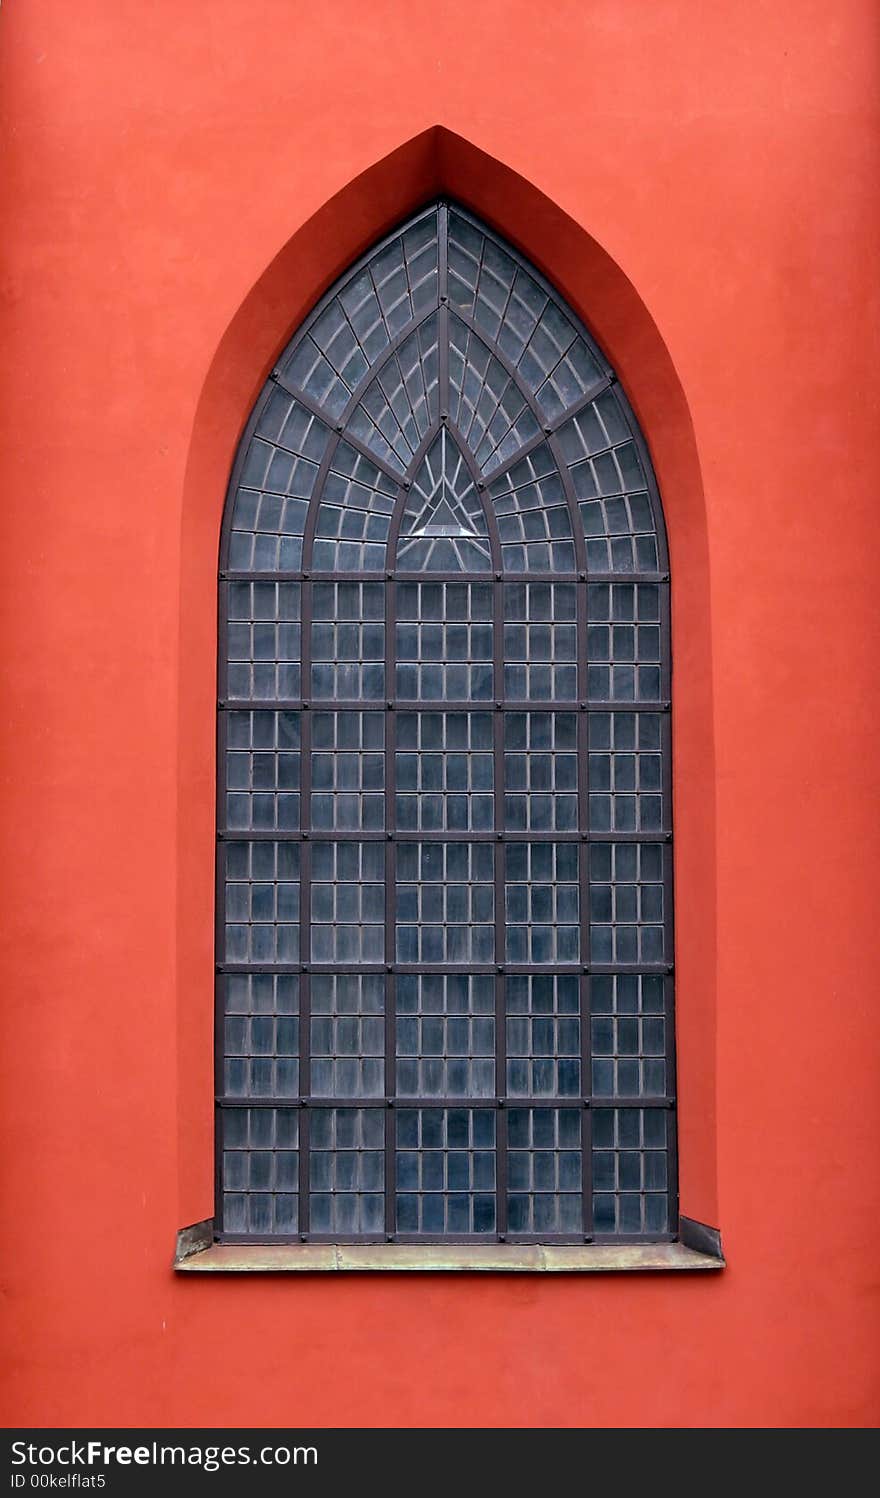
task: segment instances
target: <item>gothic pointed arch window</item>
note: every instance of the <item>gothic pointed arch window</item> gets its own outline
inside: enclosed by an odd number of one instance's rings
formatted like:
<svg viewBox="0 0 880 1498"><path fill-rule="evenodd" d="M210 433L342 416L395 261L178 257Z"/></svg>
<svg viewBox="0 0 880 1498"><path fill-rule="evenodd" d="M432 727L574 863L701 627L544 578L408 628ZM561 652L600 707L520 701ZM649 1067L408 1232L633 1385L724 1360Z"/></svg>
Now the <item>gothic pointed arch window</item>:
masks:
<svg viewBox="0 0 880 1498"><path fill-rule="evenodd" d="M298 330L261 393L237 455L227 503L221 554L218 903L218 1236L227 1241L557 1241L665 1239L676 1235L672 982L668 564L660 503L645 443L608 362L555 289L498 236L459 207L437 203L419 213L345 274Z"/></svg>

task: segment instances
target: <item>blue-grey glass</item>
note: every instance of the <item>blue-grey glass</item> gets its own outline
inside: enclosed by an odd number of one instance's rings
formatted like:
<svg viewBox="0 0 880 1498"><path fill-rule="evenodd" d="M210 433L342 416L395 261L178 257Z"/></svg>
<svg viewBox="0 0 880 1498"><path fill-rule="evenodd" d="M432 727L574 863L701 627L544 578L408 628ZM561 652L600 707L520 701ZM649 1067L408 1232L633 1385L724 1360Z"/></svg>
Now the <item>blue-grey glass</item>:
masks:
<svg viewBox="0 0 880 1498"><path fill-rule="evenodd" d="M396 955L400 963L481 963L494 961L494 848L489 844L400 842L397 851L397 880Z"/></svg>
<svg viewBox="0 0 880 1498"><path fill-rule="evenodd" d="M301 595L299 582L252 581L229 582L227 591L228 609L226 682L225 694L229 699L264 701L297 698L301 695Z"/></svg>
<svg viewBox="0 0 880 1498"><path fill-rule="evenodd" d="M494 826L493 717L488 713L401 713L397 717L396 794L396 823L400 831L488 831Z"/></svg>
<svg viewBox="0 0 880 1498"><path fill-rule="evenodd" d="M529 583L511 584L504 587L504 689L507 700L575 701L578 689L576 610L576 590L574 584Z"/></svg>
<svg viewBox="0 0 880 1498"><path fill-rule="evenodd" d="M560 428L559 440L569 470L587 540L587 561L592 571L613 571L621 574L656 570L658 563L656 527L649 500L645 472L616 392L607 389L597 399Z"/></svg>
<svg viewBox="0 0 880 1498"><path fill-rule="evenodd" d="M588 611L587 642L587 693L592 700L620 702L652 702L662 697L664 672L660 618L660 590L657 584L616 583L610 584L590 584L587 589Z"/></svg>
<svg viewBox="0 0 880 1498"><path fill-rule="evenodd" d="M224 1008L224 1081L226 1094L231 1097L296 1097L299 1091L299 977L294 974L251 973L230 973L223 978Z"/></svg>
<svg viewBox="0 0 880 1498"><path fill-rule="evenodd" d="M589 722L589 827L595 832L659 832L664 829L662 720L659 714L647 712L590 713Z"/></svg>
<svg viewBox="0 0 880 1498"><path fill-rule="evenodd" d="M509 831L536 832L576 831L578 827L577 719L575 713L531 712L512 712L504 715L504 826Z"/></svg>
<svg viewBox="0 0 880 1498"><path fill-rule="evenodd" d="M294 843L228 841L225 845L225 914L223 958L229 963L298 961L299 954L299 846Z"/></svg>
<svg viewBox="0 0 880 1498"><path fill-rule="evenodd" d="M581 1109L511 1107L507 1116L508 1138L508 1230L514 1234L570 1233L583 1234Z"/></svg>
<svg viewBox="0 0 880 1498"><path fill-rule="evenodd" d="M496 1182L496 1120L494 1110L475 1108L400 1108L396 1113L397 1231L403 1234L477 1235L495 1232L496 1214L495 1194Z"/></svg>
<svg viewBox="0 0 880 1498"><path fill-rule="evenodd" d="M488 474L516 452L522 445L540 434L540 425L525 396L481 337L457 318L452 318L449 329L449 360L450 416L473 454L477 468Z"/></svg>
<svg viewBox="0 0 880 1498"><path fill-rule="evenodd" d="M296 1231L298 1221L299 1121L295 1108L259 1108L235 1107L222 1109L220 1130L222 1191L221 1217L223 1232L235 1235L282 1236Z"/></svg>
<svg viewBox="0 0 880 1498"><path fill-rule="evenodd" d="M551 572L575 572L576 558L569 510L562 479L547 444L542 444L530 452L489 487L489 493L497 520L504 572L532 575Z"/></svg>
<svg viewBox="0 0 880 1498"><path fill-rule="evenodd" d="M597 1233L633 1233L649 1235L668 1231L668 1134L666 1112L660 1108L600 1108L592 1109L592 1168L594 1199L594 1228Z"/></svg>
<svg viewBox="0 0 880 1498"><path fill-rule="evenodd" d="M312 1109L310 1117L309 1150L310 1227L312 1234L374 1235L382 1231L384 1224L384 1118L381 1110L350 1107Z"/></svg>
<svg viewBox="0 0 880 1498"><path fill-rule="evenodd" d="M397 565L408 571L476 572L490 570L491 558L486 515L465 455L444 425L424 456L407 492L398 541Z"/></svg>
<svg viewBox="0 0 880 1498"><path fill-rule="evenodd" d="M661 962L665 959L664 847L657 843L603 843L589 848L591 958L596 962L629 964Z"/></svg>
<svg viewBox="0 0 880 1498"><path fill-rule="evenodd" d="M495 1094L495 1004L494 981L490 975L438 974L400 974L397 980L396 1050L398 1095L405 1097L489 1097Z"/></svg>
<svg viewBox="0 0 880 1498"><path fill-rule="evenodd" d="M336 842L315 841L312 847L311 902L311 955L315 962L378 962L384 954L384 849L380 843Z"/></svg>
<svg viewBox="0 0 880 1498"><path fill-rule="evenodd" d="M298 712L251 711L240 709L227 714L226 791L226 828L233 832L289 830L300 827L300 716Z"/></svg>
<svg viewBox="0 0 880 1498"><path fill-rule="evenodd" d="M384 714L350 711L346 713L319 711L312 716L311 797L311 825L313 830L376 831L384 828L384 787L385 783Z"/></svg>
<svg viewBox="0 0 880 1498"><path fill-rule="evenodd" d="M507 961L514 963L572 963L580 960L579 895L579 851L577 843L511 843L506 848L505 881L506 946Z"/></svg>
<svg viewBox="0 0 880 1498"><path fill-rule="evenodd" d="M572 974L514 974L507 975L505 983L507 1071L508 1094L518 1097L575 1097L581 1093L581 1035L579 978Z"/></svg>
<svg viewBox="0 0 880 1498"><path fill-rule="evenodd" d="M358 1098L380 1096L384 1094L384 1052L385 1048L384 977L379 974L329 974L315 973L311 981L310 1053L311 1092L318 1097Z"/></svg>
<svg viewBox="0 0 880 1498"><path fill-rule="evenodd" d="M393 481L363 455L345 442L340 442L333 453L330 470L325 481L317 513L312 563L316 569L354 573L381 569L384 564L385 550L395 501L396 487Z"/></svg>
<svg viewBox="0 0 880 1498"><path fill-rule="evenodd" d="M385 684L384 673L385 634L383 589L380 583L337 583L317 582L312 586L311 689L313 697L323 700L342 699L374 701L383 697Z"/></svg>
<svg viewBox="0 0 880 1498"><path fill-rule="evenodd" d="M659 974L619 974L593 975L590 981L592 1024L592 1065L593 1091L598 1096L613 1097L664 1096L667 1088L667 1037L664 984L669 981Z"/></svg>
<svg viewBox="0 0 880 1498"><path fill-rule="evenodd" d="M339 293L339 302L369 364L373 366L395 336L421 313L436 304L438 265L437 213L432 213L403 231L377 253L345 283Z"/></svg>
<svg viewBox="0 0 880 1498"><path fill-rule="evenodd" d="M454 211L450 216L448 261L450 303L467 311L486 338L497 343L516 370L518 380L532 394L546 418L558 416L581 397L600 376L600 366L562 307L500 245Z"/></svg>
<svg viewBox="0 0 880 1498"><path fill-rule="evenodd" d="M396 687L398 697L404 700L442 701L469 700L488 702L493 695L493 666L492 593L489 584L400 584L397 590Z"/></svg>
<svg viewBox="0 0 880 1498"><path fill-rule="evenodd" d="M320 461L330 434L329 425L308 411L285 392L274 386L249 446L234 499L228 557L230 568L262 572L300 567L302 557L302 538Z"/></svg>
<svg viewBox="0 0 880 1498"><path fill-rule="evenodd" d="M436 426L438 417L438 326L436 314L432 313L397 348L390 351L364 389L354 410L348 414L345 431L370 449L384 464L401 473L408 468L429 430Z"/></svg>

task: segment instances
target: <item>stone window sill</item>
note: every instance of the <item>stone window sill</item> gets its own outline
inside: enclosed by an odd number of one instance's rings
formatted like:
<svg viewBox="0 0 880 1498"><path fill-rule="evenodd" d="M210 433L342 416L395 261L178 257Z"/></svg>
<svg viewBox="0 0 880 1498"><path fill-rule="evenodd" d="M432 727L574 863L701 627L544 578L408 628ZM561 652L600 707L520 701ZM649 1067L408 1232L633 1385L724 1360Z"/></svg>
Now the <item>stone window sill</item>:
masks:
<svg viewBox="0 0 880 1498"><path fill-rule="evenodd" d="M185 1238L193 1229L181 1233L173 1269L181 1273L259 1273L411 1271L424 1272L701 1272L722 1270L726 1262L719 1256L688 1247L680 1242L648 1244L590 1244L570 1246L498 1244L476 1245L443 1244L421 1245L388 1244L344 1245L311 1243L283 1245L236 1245L199 1242Z"/></svg>

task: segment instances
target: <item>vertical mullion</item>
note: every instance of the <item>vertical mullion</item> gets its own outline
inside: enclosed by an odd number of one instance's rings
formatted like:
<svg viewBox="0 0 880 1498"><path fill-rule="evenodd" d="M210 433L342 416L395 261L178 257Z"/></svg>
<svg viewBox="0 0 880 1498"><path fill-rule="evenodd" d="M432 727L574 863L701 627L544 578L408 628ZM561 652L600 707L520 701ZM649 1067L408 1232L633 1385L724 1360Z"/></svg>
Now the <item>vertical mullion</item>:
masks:
<svg viewBox="0 0 880 1498"><path fill-rule="evenodd" d="M449 414L449 357L448 338L449 320L447 307L445 303L439 308L438 319L438 401L441 420L445 425Z"/></svg>
<svg viewBox="0 0 880 1498"><path fill-rule="evenodd" d="M299 1092L303 1100L310 1098L310 979L308 970L311 954L311 849L309 838L311 822L311 712L309 707L311 662L312 583L305 579L301 584L301 686L303 709L300 715L301 764L300 923L300 959L301 967L299 1000L300 1008L299 1033L300 1048L299 1071ZM309 1227L309 1122L307 1102L299 1115L299 1223L301 1235L307 1235Z"/></svg>
<svg viewBox="0 0 880 1498"><path fill-rule="evenodd" d="M448 293L448 205L442 201L438 206L438 292L441 303L446 301Z"/></svg>
<svg viewBox="0 0 880 1498"><path fill-rule="evenodd" d="M592 1167L592 1106L585 1105L582 1110L581 1146L582 1150L583 1231L585 1240L591 1242L593 1235Z"/></svg>
<svg viewBox="0 0 880 1498"><path fill-rule="evenodd" d="M499 572L493 584L493 686L496 704L493 719L493 765L495 845L494 855L495 947L496 970L495 983L495 1070L496 1096L499 1106L496 1113L496 1233L503 1238L507 1231L507 1118L504 1106L507 1090L506 1067L506 953L505 888L506 866L504 834L504 757L505 723L503 679L503 579Z"/></svg>
<svg viewBox="0 0 880 1498"><path fill-rule="evenodd" d="M385 818L386 840L385 863L385 937L384 950L386 966L384 1003L385 1023L385 1095L389 1105L385 1112L385 1228L387 1237L392 1238L396 1229L396 1180L395 1115L392 1103L396 1096L396 976L393 970L396 954L396 845L394 837L396 826L396 712L394 707L396 666L396 597L395 584L389 572L385 587L385 683L387 707L385 715Z"/></svg>
<svg viewBox="0 0 880 1498"><path fill-rule="evenodd" d="M441 419L445 421L449 413L449 330L448 303L448 206L442 202L438 212L438 291L439 301L438 324L438 407Z"/></svg>

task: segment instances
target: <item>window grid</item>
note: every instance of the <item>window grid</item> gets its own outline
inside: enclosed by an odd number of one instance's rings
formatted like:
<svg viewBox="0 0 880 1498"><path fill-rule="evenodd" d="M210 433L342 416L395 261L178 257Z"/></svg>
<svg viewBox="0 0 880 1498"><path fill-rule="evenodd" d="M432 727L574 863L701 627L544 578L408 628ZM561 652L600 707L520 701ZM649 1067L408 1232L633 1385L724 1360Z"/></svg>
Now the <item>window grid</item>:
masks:
<svg viewBox="0 0 880 1498"><path fill-rule="evenodd" d="M490 708L494 725L493 744L494 832L487 833L439 831L435 833L398 831L395 806L396 726L399 712L411 718L416 711L450 711L446 700L434 707L420 703L415 708L397 709L396 704L384 708L386 785L384 792L388 832L371 835L384 837L385 921L385 964L377 961L371 967L386 971L385 1019L385 1095L382 1099L348 1098L351 1104L383 1107L387 1114L383 1168L385 1209L384 1233L371 1233L376 1220L372 1205L367 1215L352 1206L358 1192L349 1198L340 1186L342 1205L339 1213L328 1214L326 1191L319 1193L318 1225L311 1229L309 1213L310 1184L316 1173L310 1162L308 1110L328 1106L331 1100L312 1094L309 1072L312 1026L309 1000L310 968L314 959L310 943L312 934L309 920L302 920L303 944L301 956L300 1045L301 1089L294 1101L301 1113L301 1127L298 1157L300 1174L297 1198L297 1233L288 1235L284 1229L293 1219L284 1199L277 1209L270 1209L261 1197L247 1218L242 1217L241 1191L236 1195L231 1223L248 1222L247 1231L223 1233L231 1241L239 1237L251 1240L262 1233L276 1241L289 1236L339 1240L347 1236L342 1227L323 1232L320 1225L328 1223L361 1226L353 1241L366 1241L371 1237L392 1237L398 1241L427 1242L435 1236L447 1238L456 1236L453 1231L435 1235L424 1231L410 1234L398 1223L408 1224L413 1211L408 1196L406 1211L397 1216L396 1168L400 1152L396 1144L394 1112L387 1102L396 1094L395 1073L398 1054L394 1034L396 1023L394 990L400 968L394 946L396 892L398 887L397 854L401 842L418 843L494 840L494 884L496 893L495 924L496 952L504 953L505 922L503 901L506 889L505 859L511 844L578 842L579 846L581 899L579 913L581 952L587 955L587 961L570 964L577 970L597 966L589 961L589 905L584 893L590 889L587 862L590 846L603 843L618 845L627 841L655 844L662 859L668 856L664 847L668 834L639 833L630 839L618 832L584 834L588 819L589 795L589 749L592 723L601 723L603 733L608 719L607 707L578 701L576 724L578 751L578 831L569 837L562 833L525 833L505 826L504 798L496 789L504 785L505 747L509 725L516 719L518 732L524 716L540 712L556 714L560 710L555 700L549 709L536 708L531 701L512 706L502 698L494 700ZM525 1105L531 1110L550 1110L551 1099L541 1095L520 1096L518 1092L507 1098L506 1009L507 971L534 969L536 964L507 963L502 954L502 972L495 971L495 1095L492 1104L498 1115L495 1149L496 1170L495 1209L496 1228L491 1236L521 1241L542 1240L563 1242L593 1236L589 1217L591 1168L595 1153L590 1140L591 1107L613 1101L665 1106L671 1099L671 1080L662 1099L642 1096L638 1088L626 1099L603 1078L594 1095L588 1083L599 1057L592 1054L590 1040L589 977L582 971L577 972L580 1006L583 1088L577 1100L553 1097L553 1108L576 1106L582 1111L582 1144L579 1152L582 1174L580 1198L584 1209L584 1234L570 1232L573 1209L567 1187L565 1208L555 1207L535 1188L536 1194L526 1200L520 1187L508 1184L507 1136L508 1124L503 1108ZM336 839L347 844L371 842L369 831L330 833L312 823L297 830L266 831L266 838L277 844L289 840L299 843L303 913L307 908L306 899L312 883L309 872L317 843L325 847ZM313 796L308 767L314 765L313 730L317 714L335 713L334 734L340 719L335 701L330 707L322 701L302 712L300 721L305 725L301 735L303 797ZM393 675L395 638L394 579L385 582L385 669L390 680ZM581 682L586 655L587 593L584 583L577 584L577 665ZM493 658L503 660L504 582L493 583ZM613 1236L617 1239L640 1235L622 1230L636 1222L634 1199L626 1197L614 1220L616 1227ZM441 1103L445 1108L486 1103L485 1098L452 1096L439 1099L432 1095L417 1099L421 1106ZM233 1090L229 1095L229 1106L278 1107L279 1097L236 1096ZM642 1234L656 1236L651 1225L659 1220L657 1203L652 1196L650 1208L642 1207ZM238 700L220 717L243 722L243 715L255 710L250 702ZM370 964L349 964L344 960L333 964L335 972L371 970ZM310 583L304 580L306 636L309 632ZM488 966L468 962L445 966L446 971L465 966L469 972ZM359 701L360 710L376 711L375 700L370 697ZM602 1196L602 1224L612 1221L606 1198ZM668 799L668 754L663 755L664 790ZM463 1222L460 1204L451 1216L447 1213L446 1221ZM472 711L485 711L483 704L469 703L465 706ZM474 1228L467 1233L468 1240L481 1237L481 1230ZM640 710L628 701L625 708L631 715ZM618 1042L615 1037L614 1058L619 1072ZM369 1180L374 1180L377 1168L371 1159ZM653 716L665 717L665 708L657 715L657 704L652 702ZM248 840L252 847L261 834L249 833ZM567 1155L567 1182L570 1177L572 1155ZM669 1139L673 1140L673 1119L668 1119ZM519 1160L515 1182L521 1179L522 1165ZM508 1208L513 1205L513 1222L508 1224ZM641 1173L650 1168L656 1169L652 1157ZM601 1154L603 1170L607 1169L607 1154ZM229 827L229 836L232 840L238 829ZM602 969L614 969L614 963L602 964ZM405 964L408 972L418 965ZM601 1222L597 1236L603 1237ZM669 724L664 718L664 734ZM416 969L426 971L424 963ZM297 965L287 964L285 971ZM547 1224L537 1231L537 1224ZM529 716L529 733L533 719Z"/></svg>
<svg viewBox="0 0 880 1498"><path fill-rule="evenodd" d="M636 1220L635 1209L628 1200L619 1208L612 1229L610 1208L604 1199L602 1221L596 1228L600 1237L607 1230L618 1242L630 1236L672 1236L675 1227L675 1115L674 1115L674 1072L670 1047L672 1035L671 922L671 851L665 846L669 840L670 756L668 751L669 625L667 575L660 571L620 573L587 571L580 525L573 525L580 567L576 582L571 573L543 573L534 582L565 583L575 598L575 617L565 610L555 629L553 619L538 626L541 638L536 642L541 659L560 657L565 662L564 696L546 690L541 682L537 696L528 685L523 692L505 693L505 628L510 628L510 609L504 592L513 580L498 570L490 587L492 596L492 693L464 697L425 697L414 692L397 706L397 595L404 584L412 592L412 582L486 586L478 574L408 573L402 566L392 572L357 571L357 584L382 579L385 613L377 621L374 603L361 615L365 624L369 622L367 649L362 627L345 631L339 656L339 609L328 609L326 594L316 617L312 601L319 584L346 584L356 581L350 571L304 573L302 570L261 571L258 581L280 589L281 585L299 584L298 613L301 613L300 680L317 688L312 703L305 692L288 692L294 676L289 670L277 676L277 691L232 696L227 685L227 660L257 655L256 637L239 628L237 636L245 643L232 655L226 646L227 607L238 578L235 571L221 573L220 699L221 699L218 747L224 764L232 709L240 714L267 707L300 710L300 827L243 830L228 826L224 818L225 801L219 804L221 846L228 838L245 838L252 848L263 837L279 846L288 840L298 844L301 921L300 960L275 963L230 963L221 943L219 954L220 994L224 996L230 977L283 973L297 975L299 986L298 1057L291 1058L276 1047L274 1055L283 1056L284 1066L275 1066L292 1088L298 1062L297 1096L254 1096L239 1067L235 1088L223 1090L218 1097L221 1118L235 1107L239 1111L278 1108L279 1106L295 1107L298 1124L298 1149L285 1160L285 1190L289 1190L291 1160L299 1161L294 1204L277 1211L273 1222L270 1208L261 1203L258 1210L237 1203L228 1228L221 1217L221 1234L230 1242L262 1235L283 1242L288 1237L357 1241L395 1237L396 1241L431 1242L435 1238L454 1239L462 1235L468 1241L510 1237L516 1241L583 1241L592 1237L592 1163L599 1145L592 1144L591 1118L595 1107L664 1109L669 1173L667 1186L669 1204L666 1233L656 1230L659 1219L657 1203L643 1204L637 1230L630 1226ZM494 989L494 1097L484 1097L471 1090L467 1095L438 1096L422 1091L417 1098L398 1093L397 993L404 974L408 983L419 974L486 974ZM399 876L397 875L401 843L491 843L494 910L490 913L494 933L494 961L399 962L396 941ZM492 721L492 827L453 829L448 826L429 829L399 827L397 815L397 724L404 712L410 717L426 713L491 713ZM330 970L334 975L380 973L384 984L384 1055L378 1062L384 1072L384 1096L317 1096L311 1080L312 981L322 981ZM665 962L625 964L594 960L590 945L590 849L600 843L659 845L665 923ZM634 1091L630 1097L608 1080L612 1073L607 1064L594 1097L591 1083L595 1067L590 1035L594 1032L590 1007L591 973L659 973L664 995L666 1085L661 1095ZM459 1230L465 1208L457 1199L447 1169L443 1188L448 1196L443 1226L435 1232L436 1225L441 1220L433 1207L425 1219L421 1204L416 1210L412 1191L397 1186L398 1164L405 1150L399 1140L401 1110L454 1116L453 1121L461 1128L460 1114L471 1116L469 1149L473 1151L473 1117L489 1110L494 1131L494 1209L490 1228L488 1209L484 1201L485 1164L480 1164L480 1205L476 1216L471 1202L467 1228ZM570 973L578 991L580 1086L576 1096L561 1096L541 1088L540 1092L521 1093L518 1088L508 1096L507 1031L511 974L536 976ZM312 770L315 760L313 712L340 714L348 707L384 717L384 827L337 830L314 826ZM576 843L577 887L580 890L576 920L579 948L563 960L553 957L545 963L507 961L507 927L504 919L508 883L505 875L511 845ZM536 831L505 823L505 740L514 715L574 713L577 748L576 827ZM370 947L370 961L337 960L320 944L314 952L311 925L313 872L317 844L323 845L320 859L335 840L362 844L381 839L385 844L380 860L384 879L382 951ZM661 723L659 792L664 810L656 830L637 820L631 832L617 823L606 829L591 814L590 749L608 759L607 732L609 712L637 718L644 710ZM638 630L627 627L614 636L615 617L630 625L647 618L652 632L645 636L652 675L643 701L637 684L630 696L625 671L623 695L615 689L602 690L612 671L590 675L590 666L596 660L604 667L613 665L616 649L622 651L624 664L630 664L634 644L638 648ZM340 1161L310 1165L311 1116L332 1105L337 1112L358 1115L352 1147L339 1148ZM358 660L370 663L365 680L362 668L359 681L349 673L341 691L331 694L326 671L322 680L312 676L313 623L317 619L334 623L329 649L326 626L319 638L320 661ZM637 606L627 615L625 601L622 615L610 601L604 614L604 596L595 593L596 584L651 584L657 606L640 615ZM614 1007L613 1034L609 1043L611 1021L600 1022L602 1061L610 1055L616 1074L632 1075L619 1061L632 1054L632 1039ZM542 1150L530 1135L518 1145L515 1180L509 1178L509 1129L513 1118L521 1140L524 1117L530 1119L529 1129L546 1128L552 1114L555 1131L553 1149ZM377 1134L371 1124L366 1131L369 1134L369 1161L360 1158L367 1145L359 1141L364 1131L359 1120L373 1109L384 1110L384 1156L380 1167L375 1158ZM640 1186L628 1188L622 1177L613 1188L604 1185L603 1190L641 1190L643 1193L660 1178L654 1157L641 1165ZM539 1180L559 1182L563 1170L566 1209L552 1209L541 1195ZM559 1111L578 1110L581 1120L580 1148L574 1149L570 1127L565 1125L565 1143L560 1145ZM258 1027L249 1052L253 1019L247 1021L251 1028L245 1032L239 1024L236 1036L246 1035L246 1041L238 1041L238 1055L250 1057L256 1046L266 1046L265 1030ZM367 1206L345 1204L337 1212L332 1202L328 1206L326 1181L336 1182L340 1196L363 1197ZM448 358L439 350L439 401L441 410L449 408ZM652 1056L657 1047L656 1029L646 1041L642 1019L637 1020L637 1048L640 1056L647 1046ZM384 1181L384 1222L379 1222L371 1193L377 1180ZM218 934L221 930L225 895L222 858L218 860ZM570 513L578 514L568 471L560 461L561 476ZM603 782L597 793L630 792L630 780ZM317 1136L322 1151L333 1148L334 1130L321 1123ZM313 1179L322 1181L315 1222L310 1221L310 1200ZM518 632L512 653L515 659L522 656L522 626L529 628L527 611L524 619L516 620ZM221 998L217 1035L225 1037L229 1003ZM240 586L232 616L238 624L244 613ZM582 1201L582 1221L575 1225L572 1193ZM569 420L575 407L567 407L556 421L556 430ZM231 1053L222 1038L218 1040L218 1063ZM446 271L441 231L440 296ZM573 1160L579 1158L579 1189L572 1185ZM464 1192L476 1192L473 1162ZM290 1048L291 1018L286 1018L283 1045ZM426 1188L420 1177L415 1197L427 1197L433 1188ZM543 438L554 453L558 446L555 432ZM321 478L316 483L312 510L320 503ZM607 1148L598 1157L607 1176L609 1159ZM549 1154L566 1155L561 1166L558 1159L551 1169ZM222 1164L218 1153L218 1192L222 1192ZM628 1179L635 1180L635 1167L627 1156ZM350 698L346 692L347 680L355 679L355 690ZM252 571L241 572L241 581L255 582ZM465 1165L453 1159L453 1178ZM407 1199L404 1211L397 1211L401 1192ZM534 1076L536 1056L525 1055ZM241 778L245 761L239 756L236 772ZM561 653L555 649L555 636L563 636ZM651 764L650 789L654 793L655 767ZM272 654L273 640L258 648ZM649 1145L654 1150L657 1130L650 1133ZM626 763L620 774L631 777L631 767ZM291 655L289 629L284 656ZM617 757L618 745L612 735L611 749ZM529 587L533 581L528 575L519 585ZM608 622L612 627L604 631L594 626ZM248 1186L247 1180L240 1174L235 1179L245 1179L244 1191L256 1189ZM498 566L497 548L493 550L493 566ZM592 599L598 596L599 621ZM523 1051L521 1039L517 1041L517 1056ZM571 1037L566 1042L566 1055L571 1051ZM246 1220L245 1230L232 1225ZM371 1056L376 1052L375 1038L371 1041ZM501 466L506 470L519 454ZM597 733L590 726L603 721ZM602 773L608 778L607 766L602 762ZM259 685L270 679L265 671ZM609 587L608 596L613 601L614 589ZM335 1055L339 1048L334 1030ZM263 1066L261 1076L272 1074ZM643 789L637 776L636 790ZM418 1219L420 1231L411 1224Z"/></svg>

